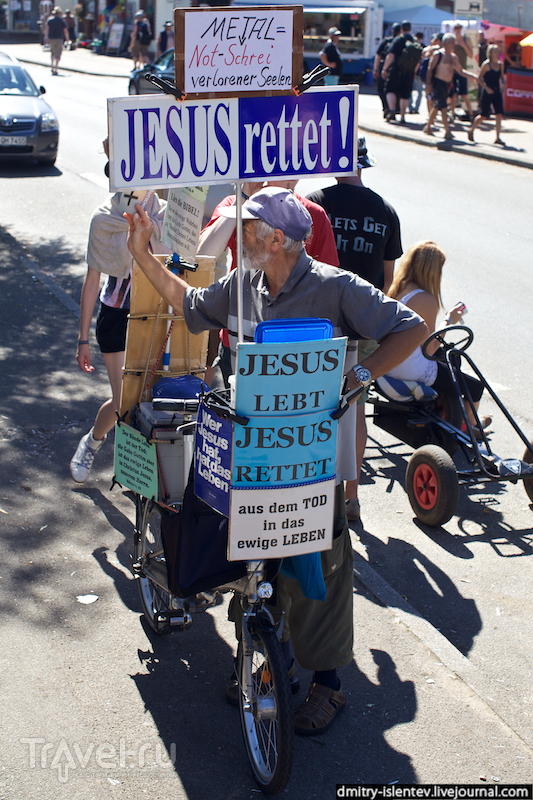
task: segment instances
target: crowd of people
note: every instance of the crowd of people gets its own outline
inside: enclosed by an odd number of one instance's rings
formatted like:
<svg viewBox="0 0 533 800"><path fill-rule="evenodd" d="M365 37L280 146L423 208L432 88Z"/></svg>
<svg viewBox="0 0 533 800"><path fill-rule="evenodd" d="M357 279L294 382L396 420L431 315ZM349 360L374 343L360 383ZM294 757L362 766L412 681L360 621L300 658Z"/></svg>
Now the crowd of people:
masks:
<svg viewBox="0 0 533 800"><path fill-rule="evenodd" d="M429 45L424 46L422 32L411 34L411 26L408 21L392 26L391 34L383 39L378 46L373 67L373 72L383 109L384 118L391 123L408 124L406 114L419 114L424 91L426 95L428 119L423 128L424 135L434 136L437 119L440 113L445 139L456 138L451 127L458 122L471 124L466 132L469 141L474 142L474 130L494 113L495 119L495 144L504 145L500 135L503 114L504 58L498 44L488 44L481 36L478 54L480 72L466 70L468 59L473 59L473 50L469 37L464 34L461 23L456 24L452 33L438 33L433 36ZM478 112L474 112L468 80L477 83ZM465 107L460 118L458 112L458 101Z"/></svg>
<svg viewBox="0 0 533 800"><path fill-rule="evenodd" d="M501 136L501 125L503 116L504 56L497 44L488 44L481 33L478 51L479 73L467 70L467 60L473 58L473 49L469 37L465 35L461 23L456 24L452 33L434 34L429 45L424 46L422 32L411 33L411 23L405 21L392 26L391 31L378 45L373 66L373 75L382 104L384 117L389 123L408 124L407 114L419 114L424 94L426 95L428 119L423 128L424 135L433 136L440 112L445 139L455 138L452 128L456 121L470 123L467 133L468 140L474 143L474 130L494 113L495 119L495 144L504 146ZM46 24L47 37L50 45L52 74L56 75L63 47L74 46L75 20L68 10L64 13L56 6ZM140 10L135 13L128 49L135 69L151 63L149 49L154 36L150 19L146 11ZM342 78L343 63L338 46L341 31L335 25L328 30L328 39L319 55L322 63L331 70L324 79L325 85L337 85ZM173 23L167 20L157 38L156 57L174 47ZM478 111L474 112L468 84L469 80L478 84ZM462 116L458 115L458 100L465 106Z"/></svg>

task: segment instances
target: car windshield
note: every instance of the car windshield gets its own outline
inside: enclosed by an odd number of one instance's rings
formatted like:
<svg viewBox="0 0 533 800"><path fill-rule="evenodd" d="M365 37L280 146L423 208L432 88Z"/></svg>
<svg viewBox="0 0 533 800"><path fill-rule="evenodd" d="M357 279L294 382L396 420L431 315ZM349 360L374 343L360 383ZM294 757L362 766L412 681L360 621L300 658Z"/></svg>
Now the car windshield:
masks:
<svg viewBox="0 0 533 800"><path fill-rule="evenodd" d="M0 95L11 95L38 96L39 92L29 76L22 67L3 65L0 68Z"/></svg>
<svg viewBox="0 0 533 800"><path fill-rule="evenodd" d="M157 68L159 70L163 71L169 68L173 64L174 58L174 50L169 50L157 59L152 66Z"/></svg>

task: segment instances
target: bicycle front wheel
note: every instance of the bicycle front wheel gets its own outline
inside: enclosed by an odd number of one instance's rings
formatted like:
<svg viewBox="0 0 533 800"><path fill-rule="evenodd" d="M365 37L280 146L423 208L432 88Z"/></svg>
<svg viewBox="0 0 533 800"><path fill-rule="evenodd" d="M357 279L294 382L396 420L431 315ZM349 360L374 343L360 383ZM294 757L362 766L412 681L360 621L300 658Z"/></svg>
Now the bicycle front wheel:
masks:
<svg viewBox="0 0 533 800"><path fill-rule="evenodd" d="M291 693L287 667L275 632L268 623L262 626L260 618L250 621L252 645L248 646L243 635L239 644L237 659L237 671L239 686L239 709L244 740L254 776L264 794L273 795L282 792L288 782L292 767L294 744L294 729Z"/></svg>

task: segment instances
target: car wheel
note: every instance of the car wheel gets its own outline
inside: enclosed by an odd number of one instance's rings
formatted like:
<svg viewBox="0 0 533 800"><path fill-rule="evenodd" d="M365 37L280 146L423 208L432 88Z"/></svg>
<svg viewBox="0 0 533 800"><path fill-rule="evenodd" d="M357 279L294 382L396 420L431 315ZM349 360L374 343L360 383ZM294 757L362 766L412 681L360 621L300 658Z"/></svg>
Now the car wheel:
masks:
<svg viewBox="0 0 533 800"><path fill-rule="evenodd" d="M132 81L130 81L128 89L128 94L131 95L135 95L139 94L138 88L137 88L136 84Z"/></svg>

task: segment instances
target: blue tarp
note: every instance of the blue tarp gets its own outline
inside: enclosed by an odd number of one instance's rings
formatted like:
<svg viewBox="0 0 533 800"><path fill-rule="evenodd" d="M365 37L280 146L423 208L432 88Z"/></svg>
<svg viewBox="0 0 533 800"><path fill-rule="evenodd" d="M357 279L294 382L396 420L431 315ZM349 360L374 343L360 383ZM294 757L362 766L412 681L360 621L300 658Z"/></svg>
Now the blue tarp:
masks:
<svg viewBox="0 0 533 800"><path fill-rule="evenodd" d="M417 26L431 26L440 28L441 23L450 18L449 12L442 11L433 7L424 5L398 10L384 10L384 22L391 23L401 22L408 19L412 26L412 31Z"/></svg>

